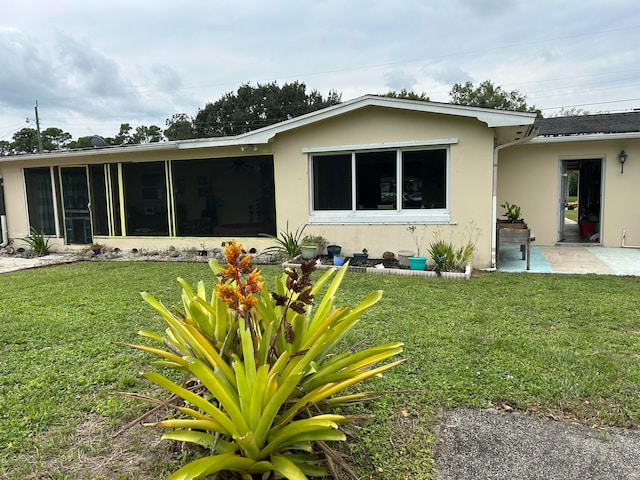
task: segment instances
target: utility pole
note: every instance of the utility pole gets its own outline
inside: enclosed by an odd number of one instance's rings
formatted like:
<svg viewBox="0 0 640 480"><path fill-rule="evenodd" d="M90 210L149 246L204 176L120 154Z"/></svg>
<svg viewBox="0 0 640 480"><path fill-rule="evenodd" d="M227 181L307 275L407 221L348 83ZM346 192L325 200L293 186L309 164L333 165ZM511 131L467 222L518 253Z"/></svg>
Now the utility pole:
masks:
<svg viewBox="0 0 640 480"><path fill-rule="evenodd" d="M43 146L41 134L40 127L38 112L38 106L37 101L36 99L35 106L35 111L36 127L38 143L38 152L42 154L43 152Z"/></svg>

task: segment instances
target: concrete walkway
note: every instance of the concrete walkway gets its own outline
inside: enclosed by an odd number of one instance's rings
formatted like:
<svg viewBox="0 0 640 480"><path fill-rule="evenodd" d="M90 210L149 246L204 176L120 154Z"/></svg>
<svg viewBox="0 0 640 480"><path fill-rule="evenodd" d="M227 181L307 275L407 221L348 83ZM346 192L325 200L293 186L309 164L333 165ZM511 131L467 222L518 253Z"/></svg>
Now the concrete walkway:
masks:
<svg viewBox="0 0 640 480"><path fill-rule="evenodd" d="M25 258L12 255L0 255L0 274L21 270L35 268L57 264L71 263L78 260L78 256L73 254L51 254L40 257Z"/></svg>
<svg viewBox="0 0 640 480"><path fill-rule="evenodd" d="M461 408L445 412L443 420L437 432L435 446L436 480L561 480L578 479L583 480L640 479L640 432L636 430L610 427L599 429L567 421L556 421L493 409L486 410Z"/></svg>
<svg viewBox="0 0 640 480"><path fill-rule="evenodd" d="M531 246L530 273L565 273L578 274L583 273L617 275L640 276L640 249L624 248L612 248L597 246ZM40 267L53 264L69 263L79 260L79 255L72 253L57 253L42 257L22 258L11 255L0 255L0 273ZM526 262L521 259L521 254L518 246L507 245L500 248L499 272L526 272Z"/></svg>
<svg viewBox="0 0 640 480"><path fill-rule="evenodd" d="M597 246L531 246L530 273L563 273L582 274L586 273L597 274L617 275L640 276L640 249L622 248L612 248ZM499 271L508 272L526 272L526 263L521 258L519 246L502 246L500 252Z"/></svg>

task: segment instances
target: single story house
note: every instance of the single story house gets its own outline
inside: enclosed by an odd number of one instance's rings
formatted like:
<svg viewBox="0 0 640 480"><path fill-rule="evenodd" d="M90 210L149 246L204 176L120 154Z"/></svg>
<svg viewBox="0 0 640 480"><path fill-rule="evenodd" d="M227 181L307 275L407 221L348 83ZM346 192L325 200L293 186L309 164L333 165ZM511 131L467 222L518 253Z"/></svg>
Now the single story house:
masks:
<svg viewBox="0 0 640 480"><path fill-rule="evenodd" d="M320 234L350 254L366 248L372 258L381 258L382 252L417 249L406 226L414 225L425 234L424 253L435 232L457 244L470 238L475 241L474 266L481 269L495 266L496 223L505 200L519 205L539 245L554 245L563 240L568 171L579 170L581 216L597 225L599 236L593 243L610 246L626 245L640 245L640 222L632 207L640 203L640 188L634 187L640 178L640 112L565 118L537 119L535 114L382 97L368 95L238 136L0 157L2 246L28 236L31 226L51 237L51 243L61 249L95 242L122 249L211 248L232 237L259 251L274 243L261 235L307 226L305 233ZM620 158L628 158L623 173Z"/></svg>

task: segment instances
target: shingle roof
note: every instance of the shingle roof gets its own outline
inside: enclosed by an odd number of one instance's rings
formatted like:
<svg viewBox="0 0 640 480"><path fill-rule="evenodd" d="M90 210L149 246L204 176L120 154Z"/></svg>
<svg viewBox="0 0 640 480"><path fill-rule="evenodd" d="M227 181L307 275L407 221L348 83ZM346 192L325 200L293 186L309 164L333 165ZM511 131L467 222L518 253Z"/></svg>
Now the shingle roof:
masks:
<svg viewBox="0 0 640 480"><path fill-rule="evenodd" d="M561 136L595 134L629 133L640 132L640 111L632 111L634 112L587 115L564 117L540 118L536 119L534 126L539 128L538 136Z"/></svg>

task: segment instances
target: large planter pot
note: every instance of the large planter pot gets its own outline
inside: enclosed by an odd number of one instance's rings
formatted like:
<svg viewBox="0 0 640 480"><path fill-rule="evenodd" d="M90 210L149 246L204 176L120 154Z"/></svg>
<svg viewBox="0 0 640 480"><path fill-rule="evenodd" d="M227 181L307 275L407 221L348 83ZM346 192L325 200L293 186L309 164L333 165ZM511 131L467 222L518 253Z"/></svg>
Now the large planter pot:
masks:
<svg viewBox="0 0 640 480"><path fill-rule="evenodd" d="M413 257L416 253L414 251L406 250L399 250L398 253L398 257L399 265L402 267L409 267L409 257Z"/></svg>
<svg viewBox="0 0 640 480"><path fill-rule="evenodd" d="M353 263L357 265L361 265L366 264L366 263L368 259L368 254L362 253L354 253L353 256Z"/></svg>
<svg viewBox="0 0 640 480"><path fill-rule="evenodd" d="M303 259L308 260L313 259L316 255L317 250L317 246L315 245L311 245L307 246L303 245L302 247L301 245L301 251L302 257Z"/></svg>
<svg viewBox="0 0 640 480"><path fill-rule="evenodd" d="M427 258L425 257L410 257L408 258L410 269L413 270L421 270L419 271L425 270L426 266Z"/></svg>
<svg viewBox="0 0 640 480"><path fill-rule="evenodd" d="M331 258L341 253L341 246L337 245L330 245L326 247L328 256Z"/></svg>
<svg viewBox="0 0 640 480"><path fill-rule="evenodd" d="M506 221L500 220L498 220L497 224L497 228L500 229L527 229L528 225L524 222L518 222L514 223Z"/></svg>
<svg viewBox="0 0 640 480"><path fill-rule="evenodd" d="M345 257L339 256L334 256L333 258L333 262L334 266L341 266L343 265L345 261Z"/></svg>

